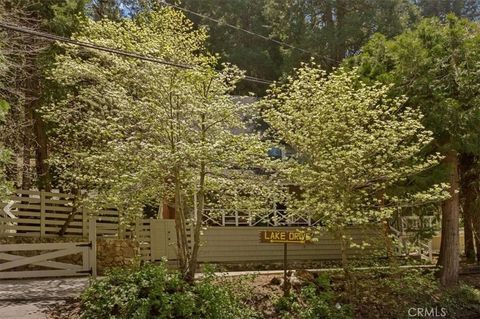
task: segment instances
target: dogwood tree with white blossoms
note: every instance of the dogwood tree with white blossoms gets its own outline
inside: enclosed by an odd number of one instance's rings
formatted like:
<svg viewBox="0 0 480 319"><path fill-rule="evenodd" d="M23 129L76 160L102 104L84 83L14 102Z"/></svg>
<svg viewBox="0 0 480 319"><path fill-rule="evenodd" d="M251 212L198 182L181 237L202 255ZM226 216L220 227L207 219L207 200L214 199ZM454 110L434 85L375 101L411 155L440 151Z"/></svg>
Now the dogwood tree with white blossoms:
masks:
<svg viewBox="0 0 480 319"><path fill-rule="evenodd" d="M270 145L262 141L259 134L247 130L243 119L251 113L251 106L235 103L229 95L243 75L236 67L224 65L222 71L217 71L217 58L207 53L204 46L207 35L204 29L194 30L192 24L180 13L169 8L137 15L133 20L86 22L81 32L74 37L80 40L131 51L194 67L179 68L71 46L65 46L65 54L58 56L51 78L64 93L62 98L44 109L44 116L53 128L53 145L52 164L57 169L64 188L89 190L85 200L97 205L115 205L127 216L133 216L127 212L137 211L145 204L161 205L165 202L174 203L179 264L186 278L193 280L199 248L203 214L206 205L221 203L232 206L242 202L248 206L270 206L277 189L271 181L269 172L273 166L266 153ZM194 227L193 248L189 248L187 237L188 224ZM252 170L260 168L265 174L254 174Z"/></svg>
<svg viewBox="0 0 480 319"><path fill-rule="evenodd" d="M421 122L422 115L417 111L403 106L405 97L389 97L389 87L381 84L367 85L361 82L355 71L338 70L328 75L313 63L303 66L284 84L273 85L262 103L267 122L278 139L294 148L296 155L285 175L285 179L301 188L297 198L289 204L289 210L296 213L300 212L320 219L323 226L342 237L344 255L349 241L344 229L350 225L365 225L387 220L398 207L424 204L442 200L447 196L446 185L435 185L426 190L412 194L396 192L395 186L439 163L440 156L436 155L425 157L420 153L432 140L432 133L424 128Z"/></svg>

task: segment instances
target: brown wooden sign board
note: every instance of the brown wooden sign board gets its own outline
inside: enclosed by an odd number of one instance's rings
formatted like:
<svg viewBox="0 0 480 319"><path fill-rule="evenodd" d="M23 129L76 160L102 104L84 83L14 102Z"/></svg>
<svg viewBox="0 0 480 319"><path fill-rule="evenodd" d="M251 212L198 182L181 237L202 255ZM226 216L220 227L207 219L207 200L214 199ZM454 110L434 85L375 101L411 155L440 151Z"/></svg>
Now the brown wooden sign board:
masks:
<svg viewBox="0 0 480 319"><path fill-rule="evenodd" d="M269 230L260 231L260 243L275 243L298 244L302 244L309 243L311 239L310 235L306 232L300 231L292 231Z"/></svg>

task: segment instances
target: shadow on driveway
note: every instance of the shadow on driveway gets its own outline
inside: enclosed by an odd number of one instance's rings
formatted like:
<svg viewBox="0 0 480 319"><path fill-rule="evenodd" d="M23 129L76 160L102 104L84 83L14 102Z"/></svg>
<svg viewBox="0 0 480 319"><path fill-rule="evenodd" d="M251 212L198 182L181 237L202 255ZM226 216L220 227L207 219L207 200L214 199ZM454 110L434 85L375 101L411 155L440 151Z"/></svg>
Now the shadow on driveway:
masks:
<svg viewBox="0 0 480 319"><path fill-rule="evenodd" d="M46 312L48 308L58 304L64 303L69 299L79 296L89 283L89 278L77 278L45 279L28 279L6 280L0 280L0 319L43 319L47 318Z"/></svg>

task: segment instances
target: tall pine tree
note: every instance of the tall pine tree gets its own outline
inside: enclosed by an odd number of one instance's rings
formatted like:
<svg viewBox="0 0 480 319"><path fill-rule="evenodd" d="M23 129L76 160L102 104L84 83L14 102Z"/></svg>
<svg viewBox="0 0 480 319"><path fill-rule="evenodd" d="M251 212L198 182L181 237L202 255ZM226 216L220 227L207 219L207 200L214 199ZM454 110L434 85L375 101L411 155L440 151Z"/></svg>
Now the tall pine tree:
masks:
<svg viewBox="0 0 480 319"><path fill-rule="evenodd" d="M11 105L11 111L1 132L0 139L14 152L16 159L8 168L8 175L10 179L16 181L16 186L26 189L36 186L45 189L50 189L50 170L47 163L48 153L48 143L45 124L40 116L39 109L45 101L49 85L44 73L50 66L57 48L50 42L29 35L3 30L0 35L9 49L5 51L5 60L11 66L5 74L5 85L0 88L0 98L5 100ZM70 35L78 25L77 15L84 13L85 1L69 0L50 0L41 2L33 0L8 0L0 2L0 20L11 24L37 30L46 31L66 36Z"/></svg>

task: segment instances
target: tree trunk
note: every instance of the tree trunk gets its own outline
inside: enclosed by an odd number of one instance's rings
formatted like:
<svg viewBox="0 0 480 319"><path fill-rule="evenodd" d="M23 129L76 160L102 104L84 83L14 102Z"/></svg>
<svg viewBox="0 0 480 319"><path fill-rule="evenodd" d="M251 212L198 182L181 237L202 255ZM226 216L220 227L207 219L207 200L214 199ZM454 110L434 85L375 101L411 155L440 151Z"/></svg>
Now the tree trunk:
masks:
<svg viewBox="0 0 480 319"><path fill-rule="evenodd" d="M199 189L197 194L198 204L196 212L194 228L192 254L190 259L189 268L189 272L187 276L187 281L193 282L196 269L197 269L197 263L198 255L200 247L200 237L202 226L202 222L205 203L205 188L206 168L206 163L202 160L200 161L199 184ZM206 140L207 127L205 125L205 114L202 114L200 118L201 122L201 133L200 138L203 144ZM209 85L204 88L204 97L208 96Z"/></svg>
<svg viewBox="0 0 480 319"><path fill-rule="evenodd" d="M348 243L347 239L343 238L343 236L342 234L341 241L341 255L342 267L344 270L346 275L347 274L349 273L348 267L349 269L348 259L348 255L347 251L348 247Z"/></svg>
<svg viewBox="0 0 480 319"><path fill-rule="evenodd" d="M33 134L31 134L31 115L30 110L25 110L27 123L24 128L23 146L22 163L22 189L26 190L30 190L32 187L32 178L31 155Z"/></svg>
<svg viewBox="0 0 480 319"><path fill-rule="evenodd" d="M333 18L333 9L331 1L325 1L324 12L322 16L323 23L327 32L331 36L326 40L328 41L327 51L328 56L325 58L324 63L327 67L328 70L335 66L333 65L332 61L336 61L336 52L335 43L336 39L335 34L335 26Z"/></svg>
<svg viewBox="0 0 480 319"><path fill-rule="evenodd" d="M344 34L346 32L345 27L345 17L347 13L347 9L348 5L345 0L337 0L336 5L336 13L335 36L335 55L336 63L340 63L344 59L346 55L346 40Z"/></svg>
<svg viewBox="0 0 480 319"><path fill-rule="evenodd" d="M175 225L177 237L177 257L178 255L180 269L184 278L187 278L189 262L189 250L187 237L186 222L182 205L181 192L180 177L180 173L178 167L175 170Z"/></svg>
<svg viewBox="0 0 480 319"><path fill-rule="evenodd" d="M22 99L25 117L25 124L23 130L23 160L22 183L22 189L28 190L32 188L33 184L33 169L31 164L32 154L32 150L35 142L34 141L33 118L35 96L34 98L35 86L33 71L27 73L31 76L25 80L23 84L23 91L24 95ZM28 64L27 70L31 70L32 66ZM31 61L34 61L33 57Z"/></svg>
<svg viewBox="0 0 480 319"><path fill-rule="evenodd" d="M35 110L34 115L34 126L36 145L35 149L36 155L36 166L38 181L38 187L48 192L51 190L51 183L49 171L49 165L47 164L48 154L48 143L46 131L45 124L37 110Z"/></svg>
<svg viewBox="0 0 480 319"><path fill-rule="evenodd" d="M471 263L475 261L475 244L473 231L473 227L471 217L471 213L468 212L468 210L464 210L464 237L465 255L467 262Z"/></svg>
<svg viewBox="0 0 480 319"><path fill-rule="evenodd" d="M350 238L346 235L344 230L341 230L340 233L341 249L341 253L342 267L344 271L345 281L345 290L347 294L347 298L349 302L353 302L355 298L356 294L356 280L354 275L351 271L350 265L348 261L348 250L350 243Z"/></svg>
<svg viewBox="0 0 480 319"><path fill-rule="evenodd" d="M395 261L393 254L393 244L391 236L391 231L389 226L389 222L386 218L383 222L384 230L384 242L385 240L387 258L389 265L394 265Z"/></svg>
<svg viewBox="0 0 480 319"><path fill-rule="evenodd" d="M58 233L59 236L62 237L64 236L69 226L70 226L71 222L73 222L76 215L79 211L79 204L81 201L81 192L79 188L78 188L73 192L75 196L73 199L73 203L72 210L65 221L62 225Z"/></svg>
<svg viewBox="0 0 480 319"><path fill-rule="evenodd" d="M442 206L442 222L440 255L438 264L441 268L440 273L440 281L443 286L451 286L457 284L458 280L459 266L459 196L458 192L459 188L458 158L455 151L450 151L444 160L449 170L450 194L451 198L445 201Z"/></svg>
<svg viewBox="0 0 480 319"><path fill-rule="evenodd" d="M476 188L478 176L475 171L475 157L469 154L461 154L460 159L461 185L460 183L461 190L460 194L463 200L463 209L462 209L464 225L464 237L465 255L468 262L475 262L475 245L473 229L473 217L475 213L475 202L477 196L475 186Z"/></svg>
<svg viewBox="0 0 480 319"><path fill-rule="evenodd" d="M476 206L476 213L474 217L473 218L473 232L476 251L476 258L477 264L480 264L480 215L480 210L478 206Z"/></svg>
<svg viewBox="0 0 480 319"><path fill-rule="evenodd" d="M197 266L198 253L200 248L200 237L202 226L202 222L203 214L205 203L205 194L204 190L205 178L205 164L202 162L200 170L200 175L199 190L197 195L198 201L198 205L196 213L196 218L194 227L193 242L193 246L189 269L189 273L186 280L193 282L195 273Z"/></svg>
<svg viewBox="0 0 480 319"><path fill-rule="evenodd" d="M469 185L465 185L464 195L465 197L465 201L463 209L464 229L464 233L465 255L468 262L475 262L475 248L474 244L473 223L473 218L475 202L475 194L474 185L470 183Z"/></svg>

